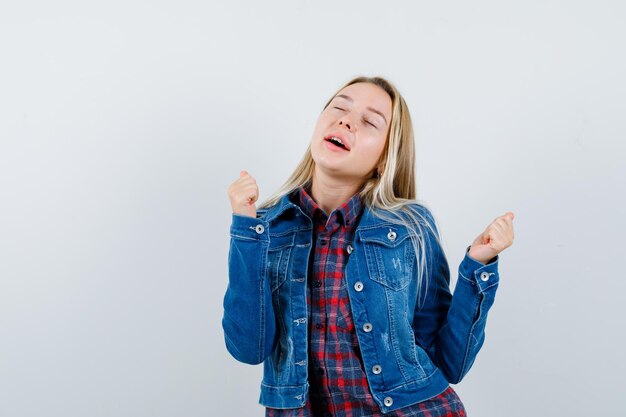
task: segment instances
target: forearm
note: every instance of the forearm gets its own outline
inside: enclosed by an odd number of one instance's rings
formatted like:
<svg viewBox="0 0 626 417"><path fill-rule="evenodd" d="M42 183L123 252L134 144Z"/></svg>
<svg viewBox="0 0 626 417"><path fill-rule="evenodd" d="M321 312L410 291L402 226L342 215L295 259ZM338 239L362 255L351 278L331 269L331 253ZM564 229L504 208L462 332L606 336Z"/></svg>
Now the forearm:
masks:
<svg viewBox="0 0 626 417"><path fill-rule="evenodd" d="M229 284L224 299L224 316L222 322L227 350L238 360L246 363L255 364L262 362L272 351L276 335L276 329L274 313L271 300L271 291L264 267L269 241L266 226L263 221L250 217L238 215L233 215L233 221L230 232L231 237L228 261L229 273Z"/></svg>
<svg viewBox="0 0 626 417"><path fill-rule="evenodd" d="M493 303L499 280L497 257L486 265L471 258L467 253L459 267L459 276L445 321L438 333L435 357L437 364L451 383L458 383L470 369L484 341L487 314Z"/></svg>

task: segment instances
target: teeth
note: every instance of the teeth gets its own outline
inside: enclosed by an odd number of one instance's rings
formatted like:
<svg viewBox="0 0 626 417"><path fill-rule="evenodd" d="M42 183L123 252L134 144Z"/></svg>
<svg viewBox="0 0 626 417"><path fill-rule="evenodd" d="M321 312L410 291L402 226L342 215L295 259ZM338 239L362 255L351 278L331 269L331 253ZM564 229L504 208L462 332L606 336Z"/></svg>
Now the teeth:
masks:
<svg viewBox="0 0 626 417"><path fill-rule="evenodd" d="M339 143L342 147L346 148L341 139L333 136L329 138L329 140L335 142Z"/></svg>

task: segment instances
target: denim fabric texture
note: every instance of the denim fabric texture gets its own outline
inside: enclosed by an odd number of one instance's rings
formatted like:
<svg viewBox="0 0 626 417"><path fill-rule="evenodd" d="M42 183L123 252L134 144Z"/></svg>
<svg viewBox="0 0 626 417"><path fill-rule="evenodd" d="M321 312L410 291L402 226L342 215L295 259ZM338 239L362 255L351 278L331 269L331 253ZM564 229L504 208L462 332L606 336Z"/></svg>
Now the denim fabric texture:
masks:
<svg viewBox="0 0 626 417"><path fill-rule="evenodd" d="M453 297L449 288L449 267L442 249L434 235L427 233L429 271L427 295L421 309L417 305L417 257L406 227L380 220L365 206L353 240L345 250L350 252L345 272L352 316L371 394L384 414L441 394L452 383L458 383L470 369L483 342L487 314L493 303L499 280L498 256L485 265L473 259L466 253L459 267L459 275ZM238 360L252 364L265 364L259 403L270 408L299 408L305 405L308 393L308 356L307 347L308 317L306 292L308 264L313 238L313 221L285 194L278 204L266 210L259 210L256 218L233 214L230 231L229 268L229 283L224 300L223 326L227 350ZM432 216L426 208L415 204L426 218L432 220ZM375 331L363 331L364 323L370 323Z"/></svg>

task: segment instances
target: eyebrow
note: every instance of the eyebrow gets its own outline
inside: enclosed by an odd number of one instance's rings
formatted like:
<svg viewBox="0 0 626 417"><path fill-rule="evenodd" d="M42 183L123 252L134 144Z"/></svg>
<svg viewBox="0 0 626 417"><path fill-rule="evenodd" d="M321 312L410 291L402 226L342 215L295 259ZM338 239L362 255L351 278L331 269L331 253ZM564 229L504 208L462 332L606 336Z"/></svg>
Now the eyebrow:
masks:
<svg viewBox="0 0 626 417"><path fill-rule="evenodd" d="M371 111L381 116L387 125L387 123L388 123L383 113L376 109L371 107L367 107L367 110ZM342 94L338 94L334 97L337 98L342 98L348 100L349 102L353 102L354 100L350 97L346 95Z"/></svg>

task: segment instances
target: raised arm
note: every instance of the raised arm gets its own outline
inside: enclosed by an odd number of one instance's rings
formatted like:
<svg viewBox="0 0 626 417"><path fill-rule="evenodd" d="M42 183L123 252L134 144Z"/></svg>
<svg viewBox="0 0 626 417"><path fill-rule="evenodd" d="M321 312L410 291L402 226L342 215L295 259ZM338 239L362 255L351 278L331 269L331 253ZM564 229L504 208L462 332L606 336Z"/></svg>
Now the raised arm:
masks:
<svg viewBox="0 0 626 417"><path fill-rule="evenodd" d="M230 244L228 260L229 276L229 284L224 299L224 314L222 322L227 350L239 361L251 364L261 363L273 350L276 337L276 329L275 318L271 300L271 292L265 269L269 243L268 223L256 217L256 202L258 198L258 188L254 179L246 171L242 171L238 180L229 187L228 192L233 212L230 230Z"/></svg>
<svg viewBox="0 0 626 417"><path fill-rule="evenodd" d="M453 296L449 288L449 267L444 253L438 240L433 233L428 232L426 238L428 266L428 289L423 305L415 309L413 326L417 341L428 353L430 357L443 373L450 383L458 383L470 369L484 341L487 314L493 303L499 281L498 264L500 252L511 245L513 240L513 213L509 212L495 220L478 236L467 250L459 268L459 274Z"/></svg>

